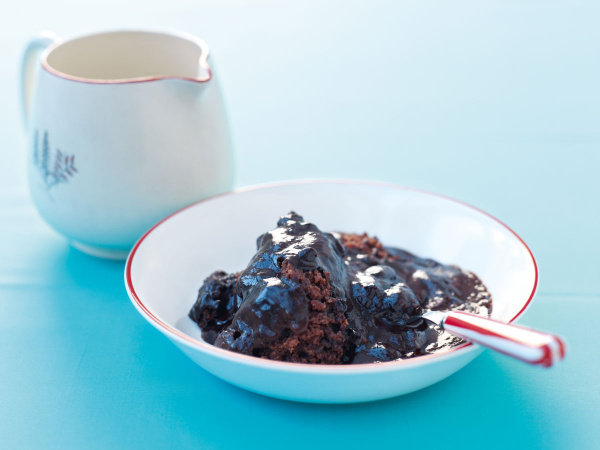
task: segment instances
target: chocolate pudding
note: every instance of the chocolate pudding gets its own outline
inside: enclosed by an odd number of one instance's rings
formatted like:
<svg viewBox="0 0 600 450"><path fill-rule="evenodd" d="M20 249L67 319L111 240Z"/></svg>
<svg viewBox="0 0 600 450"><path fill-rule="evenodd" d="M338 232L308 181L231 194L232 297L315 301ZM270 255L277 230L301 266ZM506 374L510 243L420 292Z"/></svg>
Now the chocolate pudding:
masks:
<svg viewBox="0 0 600 450"><path fill-rule="evenodd" d="M454 265L444 265L433 260L419 257L401 249L385 246L376 238L361 234L323 232L293 211L279 220L275 229L260 236L257 241L257 251L243 272L230 274L220 271L214 272L204 282L189 315L201 328L204 340L220 348L257 357L281 361L316 364L355 364L383 362L416 357L437 352L462 344L462 340L424 322L417 329L407 326L427 310L460 310L489 317L492 306L491 295L477 276Z"/></svg>

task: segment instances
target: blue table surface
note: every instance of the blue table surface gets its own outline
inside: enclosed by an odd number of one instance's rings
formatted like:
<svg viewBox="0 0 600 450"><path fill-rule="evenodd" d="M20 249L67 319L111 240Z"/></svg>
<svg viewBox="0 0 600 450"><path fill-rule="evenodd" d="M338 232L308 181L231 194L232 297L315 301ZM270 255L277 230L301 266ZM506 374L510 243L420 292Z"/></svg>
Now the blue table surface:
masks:
<svg viewBox="0 0 600 450"><path fill-rule="evenodd" d="M600 359L593 349L600 312L600 201L600 26L600 4L595 1L370 1L219 1L173 0L162 3L108 0L96 5L83 2L24 0L0 16L0 241L0 448L276 448L284 441L286 448L328 447L353 448L399 447L600 449ZM225 92L236 145L237 187L281 179L328 177L356 178L394 182L450 195L486 210L516 230L531 247L538 260L541 277L538 296L521 323L562 334L570 344L566 361L551 370L539 370L488 351L455 375L423 391L385 401L339 406L300 404L267 398L233 387L199 368L145 321L130 304L123 283L123 263L94 259L73 249L38 217L29 197L25 172L25 142L18 109L18 66L22 45L38 29L51 29L64 36L88 30L152 25L182 29L203 37L211 45Z"/></svg>

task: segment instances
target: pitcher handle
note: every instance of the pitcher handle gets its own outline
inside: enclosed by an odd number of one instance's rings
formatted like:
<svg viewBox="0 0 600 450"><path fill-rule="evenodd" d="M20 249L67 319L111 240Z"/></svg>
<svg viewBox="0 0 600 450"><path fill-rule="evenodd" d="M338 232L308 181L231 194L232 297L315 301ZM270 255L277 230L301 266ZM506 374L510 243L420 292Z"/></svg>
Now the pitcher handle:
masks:
<svg viewBox="0 0 600 450"><path fill-rule="evenodd" d="M42 31L32 38L28 42L23 53L21 65L21 72L20 76L21 82L21 107L23 126L27 129L29 118L32 99L35 86L35 82L39 61L40 54L48 47L60 40L57 35L49 31Z"/></svg>

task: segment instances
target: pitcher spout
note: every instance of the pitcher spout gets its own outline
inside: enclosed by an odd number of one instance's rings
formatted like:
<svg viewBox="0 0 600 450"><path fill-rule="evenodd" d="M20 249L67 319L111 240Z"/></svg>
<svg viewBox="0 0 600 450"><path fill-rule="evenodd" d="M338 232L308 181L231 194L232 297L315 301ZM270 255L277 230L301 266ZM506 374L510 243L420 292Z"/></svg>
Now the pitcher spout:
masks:
<svg viewBox="0 0 600 450"><path fill-rule="evenodd" d="M209 48L205 42L193 36L182 36L188 40L188 43L193 43L193 48L189 48L179 47L181 56L178 60L178 66L176 70L173 68L173 73L164 77L184 80L196 83L204 83L208 81L212 78L212 71L208 62L209 52Z"/></svg>

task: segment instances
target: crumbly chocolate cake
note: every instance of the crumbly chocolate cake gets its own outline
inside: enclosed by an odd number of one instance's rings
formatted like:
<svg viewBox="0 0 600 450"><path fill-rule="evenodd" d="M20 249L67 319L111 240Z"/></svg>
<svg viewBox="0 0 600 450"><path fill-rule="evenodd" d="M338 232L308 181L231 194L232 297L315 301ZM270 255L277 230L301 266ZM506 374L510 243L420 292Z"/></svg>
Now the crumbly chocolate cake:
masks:
<svg viewBox="0 0 600 450"><path fill-rule="evenodd" d="M381 362L424 355L464 342L424 322L417 330L405 326L428 310L460 310L489 316L492 305L491 296L481 281L473 274L457 267L418 257L401 249L383 246L375 237L348 233L325 233L292 211L278 221L277 228L260 236L257 241L257 252L244 271L232 275L218 270L207 278L189 315L201 328L204 340L218 347L258 357L282 361L318 364L351 364Z"/></svg>

